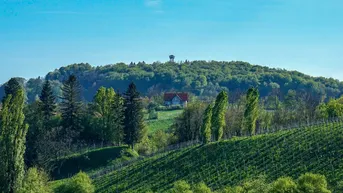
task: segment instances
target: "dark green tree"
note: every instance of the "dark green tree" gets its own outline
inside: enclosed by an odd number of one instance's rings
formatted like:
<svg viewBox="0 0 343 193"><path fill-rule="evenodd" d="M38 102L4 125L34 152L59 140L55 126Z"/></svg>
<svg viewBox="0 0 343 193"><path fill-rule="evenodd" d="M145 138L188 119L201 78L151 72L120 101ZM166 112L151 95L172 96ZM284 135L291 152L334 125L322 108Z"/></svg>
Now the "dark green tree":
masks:
<svg viewBox="0 0 343 193"><path fill-rule="evenodd" d="M212 119L212 135L213 135L215 140L217 141L221 140L221 139L223 135L223 130L225 126L225 113L227 109L228 103L228 97L227 92L223 91L221 91L217 97L215 103L213 110Z"/></svg>
<svg viewBox="0 0 343 193"><path fill-rule="evenodd" d="M113 142L119 145L122 143L124 136L124 121L125 117L124 112L124 100L122 96L118 93L115 94L113 103L111 109L112 110L111 117L110 116L111 123L112 137Z"/></svg>
<svg viewBox="0 0 343 193"><path fill-rule="evenodd" d="M136 85L132 82L129 86L124 96L125 100L124 104L125 110L125 114L124 112L125 117L124 122L125 127L124 128L124 137L125 143L129 144L133 150L135 143L139 142L144 136L142 136L145 127L144 122L143 109L140 97L140 95L136 88Z"/></svg>
<svg viewBox="0 0 343 193"><path fill-rule="evenodd" d="M243 133L249 134L250 135L254 135L255 133L256 127L256 123L258 116L258 109L259 93L257 89L255 88L250 88L247 93L246 98L246 106L242 125Z"/></svg>
<svg viewBox="0 0 343 193"><path fill-rule="evenodd" d="M0 185L0 192L8 193L12 193L18 191L21 186L24 176L25 172L24 155L25 150L26 134L29 126L24 123L25 117L23 111L25 98L24 95L24 91L14 83L15 87L11 88L8 87L7 94L4 99L3 108L0 117Z"/></svg>
<svg viewBox="0 0 343 193"><path fill-rule="evenodd" d="M82 115L81 89L81 87L78 81L77 80L76 76L72 75L68 78L68 80L64 82L62 88L61 87L62 93L62 98L61 96L62 101L60 107L61 108L62 122L63 130L62 135L64 135L70 137L74 139L78 136L82 129L81 119Z"/></svg>
<svg viewBox="0 0 343 193"><path fill-rule="evenodd" d="M27 135L27 149L25 154L26 156L26 163L30 166L37 165L37 160L39 153L39 148L44 137L55 125L52 120L54 116L56 110L55 97L54 97L50 83L50 81L45 81L44 85L39 98L40 99L28 105L25 109L25 113L26 117L25 122L29 124L30 128Z"/></svg>
<svg viewBox="0 0 343 193"><path fill-rule="evenodd" d="M203 120L202 131L202 139L204 143L207 143L211 141L211 130L212 126L211 123L212 119L212 115L213 105L211 104L209 104L205 111Z"/></svg>
<svg viewBox="0 0 343 193"><path fill-rule="evenodd" d="M39 97L41 102L40 105L43 117L43 125L45 128L46 129L50 127L50 124L51 120L55 113L56 107L56 99L53 93L50 81L46 80L43 86L43 88L40 97Z"/></svg>
<svg viewBox="0 0 343 193"><path fill-rule="evenodd" d="M7 97L9 95L15 96L14 95L18 90L22 88L22 87L17 79L18 78L12 78L5 84L4 89L5 95L4 95L2 103L4 103L5 97Z"/></svg>

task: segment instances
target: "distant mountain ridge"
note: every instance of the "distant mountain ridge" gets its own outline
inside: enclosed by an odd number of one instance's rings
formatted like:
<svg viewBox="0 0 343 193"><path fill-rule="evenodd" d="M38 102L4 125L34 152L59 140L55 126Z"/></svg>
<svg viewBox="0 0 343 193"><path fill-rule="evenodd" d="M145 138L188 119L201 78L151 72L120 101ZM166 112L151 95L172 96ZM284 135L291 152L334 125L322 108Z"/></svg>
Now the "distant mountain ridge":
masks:
<svg viewBox="0 0 343 193"><path fill-rule="evenodd" d="M289 90L295 90L299 92L306 92L318 98L328 99L333 97L336 98L343 94L343 83L333 78L314 77L295 71L289 71L282 69L278 69L255 65L240 61L233 61L229 62L221 61L186 61L182 62L165 62L167 63L155 62L149 65L144 62L126 64L122 63L94 67L87 63L72 64L55 70L47 74L45 79L53 81L54 92L57 95L61 94L59 88L61 84L69 75L73 74L77 76L83 88L83 96L85 101L91 101L96 91L100 86L111 87L120 92L124 92L127 86L131 81L135 82L138 88L143 95L150 96L169 91L177 91L190 92L203 98L216 96L220 90L227 90L230 94L230 100L234 100L239 94L244 92L250 87L258 87L262 98L272 94L278 95L281 99L286 95ZM44 78L32 78L24 82L28 99L28 102L32 102L39 95ZM0 98L4 95L3 88L3 84L0 89Z"/></svg>

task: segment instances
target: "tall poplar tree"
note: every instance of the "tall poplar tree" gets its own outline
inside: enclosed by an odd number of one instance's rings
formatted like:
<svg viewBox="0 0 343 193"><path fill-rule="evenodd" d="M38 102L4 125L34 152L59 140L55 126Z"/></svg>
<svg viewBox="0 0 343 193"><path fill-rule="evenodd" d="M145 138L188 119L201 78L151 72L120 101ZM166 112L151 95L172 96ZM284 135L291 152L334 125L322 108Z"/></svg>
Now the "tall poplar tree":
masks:
<svg viewBox="0 0 343 193"><path fill-rule="evenodd" d="M62 101L60 107L61 107L62 121L63 130L62 135L73 138L74 139L78 136L81 131L82 127L81 120L82 105L81 98L81 87L78 81L77 80L76 76L72 75L70 76L69 76L68 80L64 82L62 88L61 87L62 93L62 98L61 96Z"/></svg>
<svg viewBox="0 0 343 193"><path fill-rule="evenodd" d="M217 97L213 108L212 121L212 132L215 140L217 141L221 140L222 136L223 136L223 132L225 125L225 113L227 109L228 103L228 95L225 91L221 91Z"/></svg>
<svg viewBox="0 0 343 193"><path fill-rule="evenodd" d="M124 137L125 143L126 143L131 146L132 150L134 147L135 143L139 142L144 136L142 136L145 127L144 122L143 110L142 103L140 99L140 95L136 88L136 85L132 82L129 86L124 96L125 100L124 104L125 110L125 114L124 112L125 117L124 122L125 127L124 128Z"/></svg>
<svg viewBox="0 0 343 193"><path fill-rule="evenodd" d="M246 106L244 114L243 125L242 124L243 133L251 135L254 135L255 133L256 127L256 123L258 116L258 109L259 93L257 89L255 88L250 88L247 93L246 98Z"/></svg>
<svg viewBox="0 0 343 193"><path fill-rule="evenodd" d="M26 134L28 129L28 125L24 124L24 119L25 119L23 111L25 98L23 89L19 87L8 87L12 92L5 92L8 94L4 97L3 104L3 108L0 117L0 185L0 192L8 193L12 193L17 191L21 186L24 176L24 156L25 150Z"/></svg>
<svg viewBox="0 0 343 193"><path fill-rule="evenodd" d="M204 143L209 143L211 140L211 129L212 125L211 123L212 119L212 115L213 105L211 104L209 104L205 111L203 120L202 131L202 139Z"/></svg>
<svg viewBox="0 0 343 193"><path fill-rule="evenodd" d="M122 96L118 93L115 95L113 103L111 107L112 112L111 115L111 120L112 136L113 142L119 145L122 143L124 136L124 121L125 117L124 112L124 100Z"/></svg>

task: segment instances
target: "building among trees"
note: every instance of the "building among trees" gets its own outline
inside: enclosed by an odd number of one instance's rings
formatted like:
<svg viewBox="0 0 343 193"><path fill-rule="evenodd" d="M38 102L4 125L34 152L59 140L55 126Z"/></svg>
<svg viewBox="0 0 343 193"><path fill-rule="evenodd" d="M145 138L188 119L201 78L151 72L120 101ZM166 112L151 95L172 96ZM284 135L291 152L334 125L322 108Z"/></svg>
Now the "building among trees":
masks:
<svg viewBox="0 0 343 193"><path fill-rule="evenodd" d="M188 93L179 93L173 92L175 93L165 93L164 96L164 104L167 106L180 105L184 107L186 107L189 100L189 96Z"/></svg>

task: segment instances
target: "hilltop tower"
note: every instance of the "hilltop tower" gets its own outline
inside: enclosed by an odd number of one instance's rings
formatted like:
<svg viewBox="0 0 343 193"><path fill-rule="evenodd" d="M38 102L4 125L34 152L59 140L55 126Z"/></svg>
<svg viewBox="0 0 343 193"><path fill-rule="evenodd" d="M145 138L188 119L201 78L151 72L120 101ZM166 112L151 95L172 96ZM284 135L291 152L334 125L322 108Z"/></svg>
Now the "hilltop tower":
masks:
<svg viewBox="0 0 343 193"><path fill-rule="evenodd" d="M169 56L170 62L174 62L175 56L173 55L171 55Z"/></svg>

